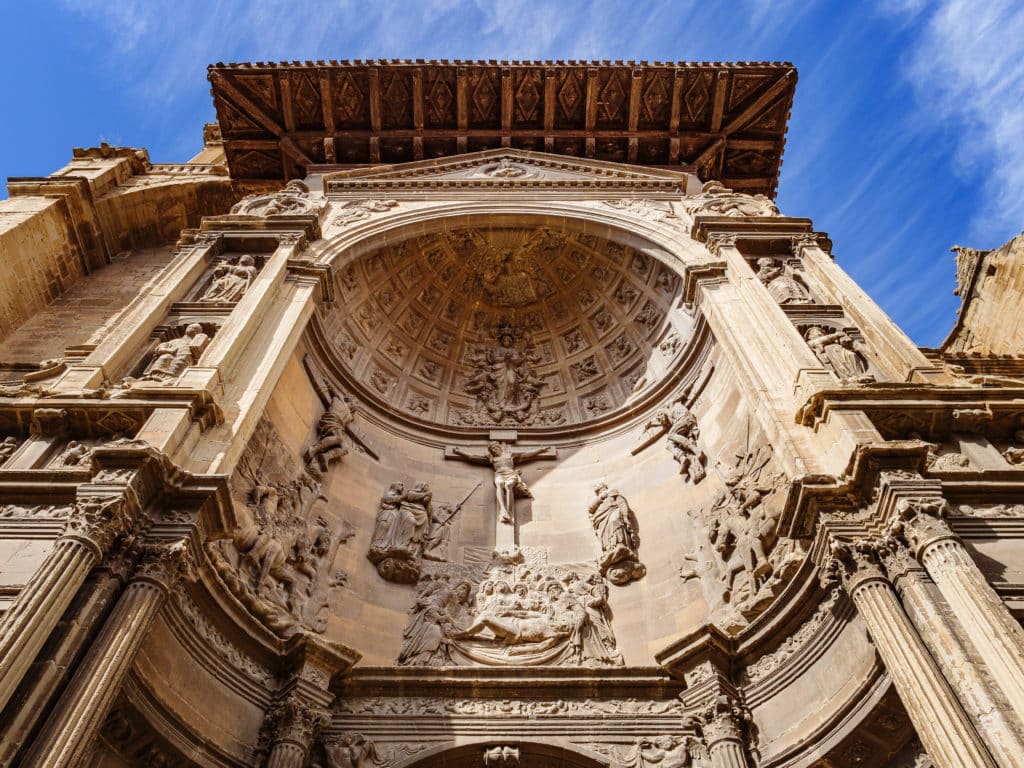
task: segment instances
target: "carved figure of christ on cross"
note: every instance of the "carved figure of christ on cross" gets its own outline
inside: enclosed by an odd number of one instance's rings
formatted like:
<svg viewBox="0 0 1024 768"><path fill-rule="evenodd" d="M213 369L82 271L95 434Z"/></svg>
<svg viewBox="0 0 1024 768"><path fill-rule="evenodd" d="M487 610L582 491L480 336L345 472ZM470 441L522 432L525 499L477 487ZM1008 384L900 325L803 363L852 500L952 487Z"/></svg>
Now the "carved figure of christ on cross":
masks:
<svg viewBox="0 0 1024 768"><path fill-rule="evenodd" d="M524 450L515 450L506 442L491 440L485 453L475 453L456 446L446 447L445 458L492 466L497 503L496 549L512 549L515 545L515 503L517 498L533 498L532 494L516 467L531 460L556 457L555 449L551 446Z"/></svg>

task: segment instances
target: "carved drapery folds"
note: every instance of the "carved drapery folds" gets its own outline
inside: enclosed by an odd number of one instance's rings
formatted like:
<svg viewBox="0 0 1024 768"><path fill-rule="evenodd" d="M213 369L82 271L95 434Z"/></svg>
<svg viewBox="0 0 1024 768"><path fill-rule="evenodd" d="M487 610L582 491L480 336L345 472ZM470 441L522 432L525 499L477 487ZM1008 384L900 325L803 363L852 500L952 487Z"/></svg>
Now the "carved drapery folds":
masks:
<svg viewBox="0 0 1024 768"><path fill-rule="evenodd" d="M142 373L136 377L129 376L124 379L123 385L129 387L140 385L155 385L162 386L174 384L181 375L189 367L197 364L202 353L211 341L212 332L207 332L201 323L190 323L181 328L176 329L177 334L158 343L146 357Z"/></svg>
<svg viewBox="0 0 1024 768"><path fill-rule="evenodd" d="M312 195L304 182L297 180L292 180L281 190L269 194L249 195L234 205L231 210L231 215L240 215L266 217L281 216L319 215L326 206L326 200L319 196Z"/></svg>
<svg viewBox="0 0 1024 768"><path fill-rule="evenodd" d="M709 508L690 512L700 530L706 532L706 541L698 543L698 552L687 559L692 563L679 573L685 579L699 579L707 594L719 596L719 606L713 614L713 621L725 630L737 630L765 609L804 559L804 544L800 540L777 536L778 513L777 502L771 498L781 486L781 478L768 468L773 454L769 445L739 455L735 464L724 473L722 489L717 493Z"/></svg>
<svg viewBox="0 0 1024 768"><path fill-rule="evenodd" d="M713 180L705 183L702 187L700 194L684 197L681 203L684 209L692 216L702 215L707 216L736 217L763 217L780 215L778 208L771 199L762 194L751 195L734 191L724 186L721 182Z"/></svg>
<svg viewBox="0 0 1024 768"><path fill-rule="evenodd" d="M540 361L528 339L520 340L509 323L498 328L498 345L476 350L471 359L472 371L465 381L464 391L475 399L475 409L463 415L462 422L469 424L502 425L529 425L535 422L539 413L539 395L545 384L536 374L534 367Z"/></svg>
<svg viewBox="0 0 1024 768"><path fill-rule="evenodd" d="M242 522L229 539L208 543L207 551L218 573L228 587L256 617L277 633L287 635L303 627L318 633L325 630L331 589L343 585L345 573L332 571L337 548L355 533L347 523L332 523L324 510L317 510L327 498L322 494L322 475L314 466L297 467L269 421L260 422L241 461L234 480L236 497L244 499L239 516Z"/></svg>
<svg viewBox="0 0 1024 768"><path fill-rule="evenodd" d="M798 305L814 303L807 288L797 277L794 269L770 257L762 257L757 260L757 277L763 283L774 300L781 305Z"/></svg>
<svg viewBox="0 0 1024 768"><path fill-rule="evenodd" d="M588 509L588 515L601 547L601 554L598 561L601 574L614 584L623 585L643 577L647 569L640 563L638 552L640 542L637 521L624 496L619 491L609 488L604 482L593 488L596 498L592 500Z"/></svg>
<svg viewBox="0 0 1024 768"><path fill-rule="evenodd" d="M259 269L253 256L244 253L235 260L221 262L214 267L211 280L197 300L201 304L235 304L242 298L257 276Z"/></svg>
<svg viewBox="0 0 1024 768"><path fill-rule="evenodd" d="M663 434L666 438L665 446L679 466L679 473L695 486L706 477L707 456L700 446L700 430L695 416L686 403L686 397L684 396L667 406L657 409L645 425L638 445L631 453L636 454L658 440Z"/></svg>
<svg viewBox="0 0 1024 768"><path fill-rule="evenodd" d="M515 666L519 665L598 666L620 665L624 662L616 646L607 599L609 591L600 573L593 569L551 565L540 562L510 564L497 560L485 569L458 565L434 566L434 572L421 578L403 637L403 647L397 664L409 666Z"/></svg>
<svg viewBox="0 0 1024 768"><path fill-rule="evenodd" d="M6 436L0 443L0 467L2 467L13 455L21 445L21 441L17 438L13 436Z"/></svg>
<svg viewBox="0 0 1024 768"><path fill-rule="evenodd" d="M811 325L803 329L803 337L824 367L828 368L844 383L871 383L876 379L869 371L869 365L866 357L857 347L857 342L846 330L822 325Z"/></svg>
<svg viewBox="0 0 1024 768"><path fill-rule="evenodd" d="M451 522L479 485L475 486L460 502L453 504L434 502L428 483L418 483L408 490L402 482L391 483L381 498L367 557L373 562L382 578L396 583L413 584L419 579L422 559L441 562L446 561Z"/></svg>

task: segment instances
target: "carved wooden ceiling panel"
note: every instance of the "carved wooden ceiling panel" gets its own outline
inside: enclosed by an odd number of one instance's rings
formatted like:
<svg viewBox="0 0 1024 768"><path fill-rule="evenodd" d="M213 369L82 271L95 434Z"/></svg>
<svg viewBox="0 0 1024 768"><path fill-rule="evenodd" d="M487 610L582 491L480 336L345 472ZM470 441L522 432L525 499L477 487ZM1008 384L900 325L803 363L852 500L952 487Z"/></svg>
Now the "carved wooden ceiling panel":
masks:
<svg viewBox="0 0 1024 768"><path fill-rule="evenodd" d="M539 228L452 229L384 247L348 266L336 277L340 301L321 318L345 371L372 397L409 416L443 425L545 427L577 424L600 417L627 403L647 370L667 370L686 346L667 318L678 283L675 273L648 255L590 235Z"/></svg>
<svg viewBox="0 0 1024 768"><path fill-rule="evenodd" d="M506 62L390 61L301 62L211 65L209 76L232 178L239 180L285 180L305 177L311 166L396 163L506 147L694 171L704 180L716 179L737 190L774 196L796 82L796 69L787 63Z"/></svg>

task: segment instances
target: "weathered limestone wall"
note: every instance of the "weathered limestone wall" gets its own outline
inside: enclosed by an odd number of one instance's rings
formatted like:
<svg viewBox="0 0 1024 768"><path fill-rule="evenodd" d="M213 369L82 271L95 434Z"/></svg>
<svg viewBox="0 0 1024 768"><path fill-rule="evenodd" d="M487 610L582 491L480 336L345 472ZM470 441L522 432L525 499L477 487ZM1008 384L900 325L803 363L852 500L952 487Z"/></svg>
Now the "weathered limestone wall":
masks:
<svg viewBox="0 0 1024 768"><path fill-rule="evenodd" d="M959 250L957 256L958 292L963 300L956 325L942 346L943 351L950 353L975 353L983 355L1012 355L1024 353L1024 314L1019 311L1024 298L1024 234L991 251Z"/></svg>
<svg viewBox="0 0 1024 768"><path fill-rule="evenodd" d="M0 364L34 364L43 360L60 357L68 346L95 343L102 337L103 332L135 297L145 292L146 286L174 257L172 245L167 245L132 251L123 251L112 258L111 263L83 277L77 283L51 298L50 303L41 305L0 343ZM0 280L0 291L5 290L7 283Z"/></svg>
<svg viewBox="0 0 1024 768"><path fill-rule="evenodd" d="M66 205L59 199L36 197L15 197L0 202L0 339L5 339L16 329L60 296L85 273L84 256L68 219Z"/></svg>

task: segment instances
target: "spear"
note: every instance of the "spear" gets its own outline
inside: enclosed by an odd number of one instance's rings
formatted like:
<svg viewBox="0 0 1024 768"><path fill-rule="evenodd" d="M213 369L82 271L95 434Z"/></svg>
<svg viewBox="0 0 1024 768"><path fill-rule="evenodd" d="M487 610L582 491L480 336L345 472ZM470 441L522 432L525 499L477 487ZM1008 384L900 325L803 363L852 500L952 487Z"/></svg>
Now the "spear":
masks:
<svg viewBox="0 0 1024 768"><path fill-rule="evenodd" d="M451 513L444 521L440 521L437 525L443 525L451 521L482 483L480 480L466 495L453 509Z"/></svg>

